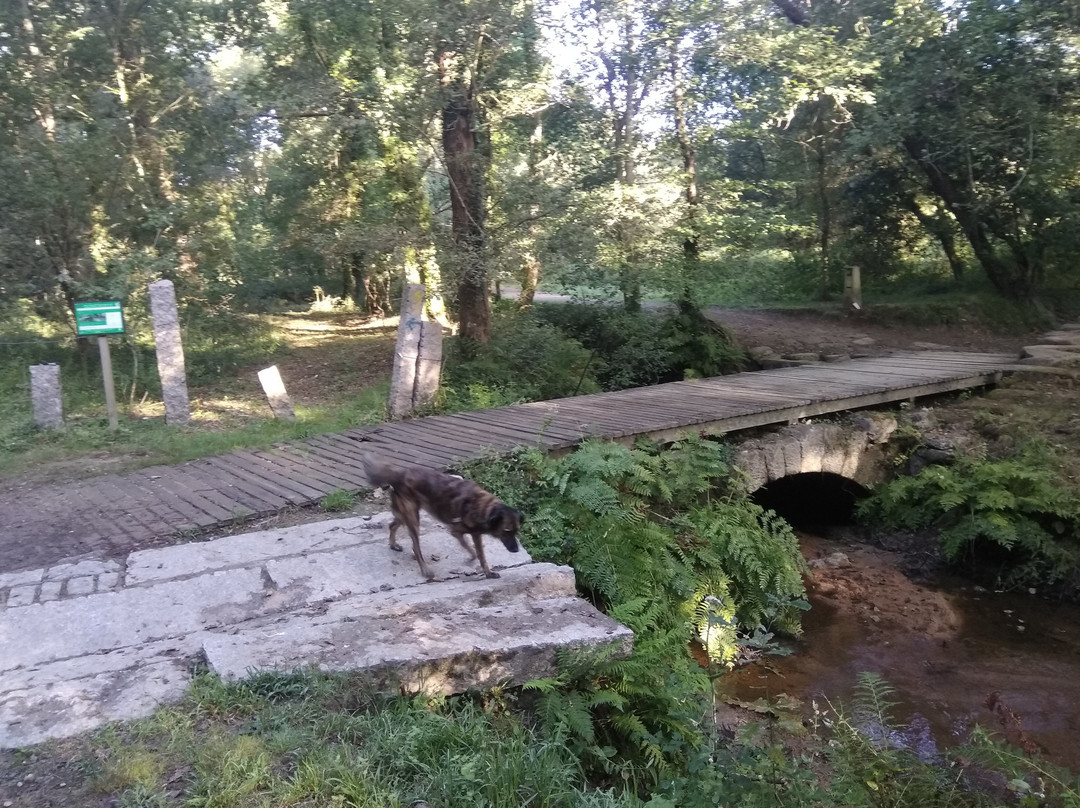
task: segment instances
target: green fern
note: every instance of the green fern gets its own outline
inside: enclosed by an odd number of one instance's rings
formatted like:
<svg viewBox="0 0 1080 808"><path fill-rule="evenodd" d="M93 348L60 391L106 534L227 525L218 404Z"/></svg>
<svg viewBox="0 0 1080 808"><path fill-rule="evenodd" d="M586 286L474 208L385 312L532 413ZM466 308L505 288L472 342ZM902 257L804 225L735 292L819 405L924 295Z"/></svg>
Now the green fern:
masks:
<svg viewBox="0 0 1080 808"><path fill-rule="evenodd" d="M966 456L950 467L933 466L914 477L896 478L880 488L859 506L862 519L877 522L888 528L913 530L928 528L938 529L945 559L954 562L975 551L982 540L1013 554L1013 567L1006 582L1014 584L1049 583L1080 574L1080 501L1061 483L1052 468L1052 459L1042 447L1030 447L1026 453L1007 460L981 461Z"/></svg>

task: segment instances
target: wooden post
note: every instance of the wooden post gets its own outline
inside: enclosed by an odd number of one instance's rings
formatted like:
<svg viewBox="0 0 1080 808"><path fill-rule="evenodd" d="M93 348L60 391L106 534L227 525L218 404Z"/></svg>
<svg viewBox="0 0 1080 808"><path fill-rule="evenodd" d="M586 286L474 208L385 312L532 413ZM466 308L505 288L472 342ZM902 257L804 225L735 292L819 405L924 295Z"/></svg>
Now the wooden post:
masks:
<svg viewBox="0 0 1080 808"><path fill-rule="evenodd" d="M404 287L400 310L400 317L388 405L390 418L395 419L403 418L412 412L421 334L423 322L423 310L425 290L423 284L407 283Z"/></svg>
<svg viewBox="0 0 1080 808"><path fill-rule="evenodd" d="M98 341L104 384L105 397L110 429L114 430L118 429L118 419L112 367L110 349L107 337L99 336Z"/></svg>
<svg viewBox="0 0 1080 808"><path fill-rule="evenodd" d="M855 265L847 268L845 275L845 282L844 293L845 305L856 310L861 310L862 306L861 287L861 271L859 266Z"/></svg>

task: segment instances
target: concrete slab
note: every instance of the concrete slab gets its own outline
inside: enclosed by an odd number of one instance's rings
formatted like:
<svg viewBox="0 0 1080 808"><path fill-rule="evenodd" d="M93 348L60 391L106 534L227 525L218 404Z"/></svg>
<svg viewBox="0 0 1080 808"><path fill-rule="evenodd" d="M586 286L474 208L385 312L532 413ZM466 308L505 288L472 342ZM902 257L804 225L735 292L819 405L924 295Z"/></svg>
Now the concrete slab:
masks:
<svg viewBox="0 0 1080 808"><path fill-rule="evenodd" d="M248 669L320 666L332 671L372 666L382 677L413 688L447 693L552 673L556 648L611 643L627 650L632 634L576 597L573 569L533 562L524 551L512 555L495 539L485 544L490 565L502 572L498 579L485 579L457 541L437 525L426 523L421 547L441 580L426 582L409 549L397 553L387 547L388 513L369 518L337 520L131 554L125 563L82 558L9 577L6 609L0 610L0 748L75 734L113 720L149 715L159 704L179 699L187 688L192 660L205 651L226 676L242 676Z"/></svg>
<svg viewBox="0 0 1080 808"><path fill-rule="evenodd" d="M46 687L6 693L0 703L0 748L14 748L36 743L52 738L69 737L113 721L134 719L148 715L159 705L177 701L182 698L190 682L190 677L185 668L175 661L162 661L139 668L103 673L82 679L60 682Z"/></svg>
<svg viewBox="0 0 1080 808"><path fill-rule="evenodd" d="M0 621L0 672L66 658L83 656L179 635L249 618L266 598L262 574L257 568L216 572L182 581L167 582L151 588L138 588L38 604L6 611Z"/></svg>
<svg viewBox="0 0 1080 808"><path fill-rule="evenodd" d="M127 586L180 578L210 571L251 565L258 562L288 556L322 552L372 541L382 532L384 542L391 518L389 512L373 516L342 519L227 537L214 540L133 552L128 556L125 579Z"/></svg>
<svg viewBox="0 0 1080 808"><path fill-rule="evenodd" d="M337 619L296 620L231 635L217 634L206 637L204 650L209 666L225 679L239 679L261 670L287 670L311 665L327 671L364 670L415 693L447 694L509 682L518 684L555 673L557 649L614 646L623 654L630 652L633 634L577 597L504 604L445 612L436 597L404 614L372 615L347 622Z"/></svg>

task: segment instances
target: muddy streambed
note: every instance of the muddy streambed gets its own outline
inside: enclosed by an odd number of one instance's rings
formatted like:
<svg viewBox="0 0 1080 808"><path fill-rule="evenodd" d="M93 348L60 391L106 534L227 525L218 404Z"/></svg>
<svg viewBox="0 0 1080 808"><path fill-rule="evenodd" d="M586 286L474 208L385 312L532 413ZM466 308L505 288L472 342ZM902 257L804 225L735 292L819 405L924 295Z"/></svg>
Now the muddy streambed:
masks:
<svg viewBox="0 0 1080 808"><path fill-rule="evenodd" d="M804 634L789 657L770 656L721 678L722 693L730 700L747 701L787 694L806 702L824 696L834 703L849 703L859 672L878 672L897 692L896 720L920 729L919 748L947 747L961 741L974 723L990 728L1029 751L1038 751L1057 763L1080 773L1080 608L1048 602L1032 596L989 592L964 581L943 579L917 584L898 572L903 560L891 553L866 546L840 546L812 536L803 536L803 550L812 568L807 588L813 608L804 616Z"/></svg>

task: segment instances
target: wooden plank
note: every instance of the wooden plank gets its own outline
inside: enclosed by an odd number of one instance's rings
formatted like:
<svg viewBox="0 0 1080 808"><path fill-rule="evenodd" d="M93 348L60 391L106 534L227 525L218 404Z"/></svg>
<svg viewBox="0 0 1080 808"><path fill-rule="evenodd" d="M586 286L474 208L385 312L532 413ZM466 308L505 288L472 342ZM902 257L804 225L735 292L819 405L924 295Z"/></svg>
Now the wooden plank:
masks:
<svg viewBox="0 0 1080 808"><path fill-rule="evenodd" d="M179 499L187 502L194 507L211 517L216 522L225 522L232 521L235 515L227 506L218 504L218 498L212 495L204 496L189 488L189 480L182 477L178 469L171 469L169 474L164 474L152 482L169 491Z"/></svg>
<svg viewBox="0 0 1080 808"><path fill-rule="evenodd" d="M330 491L334 490L337 486L333 484L322 473L316 474L303 462L298 458L272 455L259 449L247 450L252 459L262 463L266 469L293 482L306 487L312 491L323 492L313 499L319 499Z"/></svg>
<svg viewBox="0 0 1080 808"><path fill-rule="evenodd" d="M460 461L466 453L462 451L454 451L429 439L422 442L412 444L387 437L377 444L372 444L378 447L373 451L377 454L384 454L388 451L392 452L404 462L429 468L441 469Z"/></svg>
<svg viewBox="0 0 1080 808"><path fill-rule="evenodd" d="M400 467L417 466L434 469L440 468L441 462L431 455L427 455L412 451L396 441L389 441L376 443L373 441L368 444L373 454Z"/></svg>
<svg viewBox="0 0 1080 808"><path fill-rule="evenodd" d="M489 414L457 413L452 416L444 417L443 425L460 431L463 439L475 440L477 445L482 445L487 441L498 438L515 441L517 445L536 445L539 437L534 425L522 425L515 421L498 419Z"/></svg>
<svg viewBox="0 0 1080 808"><path fill-rule="evenodd" d="M351 467L363 473L363 465L360 452L363 445L359 440L339 435L328 434L304 441L314 449L336 458L342 463Z"/></svg>
<svg viewBox="0 0 1080 808"><path fill-rule="evenodd" d="M306 457L298 450L292 450L280 447L276 447L268 450L257 450L256 454L265 458L269 461L276 463L280 461L300 467L309 478L320 481L337 489L346 489L359 487L361 483L359 472L348 473L341 467L336 464L326 463L321 464Z"/></svg>
<svg viewBox="0 0 1080 808"><path fill-rule="evenodd" d="M200 461L192 461L189 465L200 474L214 481L220 490L228 492L230 497L245 504L258 515L278 510L288 504L284 499L258 484L245 479L229 475L217 467Z"/></svg>
<svg viewBox="0 0 1080 808"><path fill-rule="evenodd" d="M214 480L205 475L200 475L181 465L174 469L174 479L194 494L210 502L231 514L230 520L244 519L254 515L254 511L243 503L230 496L228 491L218 486Z"/></svg>
<svg viewBox="0 0 1080 808"><path fill-rule="evenodd" d="M501 418L508 418L516 422L529 423L535 439L530 443L535 444L538 437L550 438L558 441L578 439L579 435L574 429L556 425L562 410L559 404L574 399L560 399L553 402L536 402L543 407L533 407L529 404L515 405L504 410L487 410L469 414L481 414L488 415L497 414ZM443 416L450 419L467 413L458 413L452 416Z"/></svg>
<svg viewBox="0 0 1080 808"><path fill-rule="evenodd" d="M714 422L664 430L648 434L652 439L662 442L677 440L689 434L703 433L708 434L722 434L832 413L875 406L886 403L983 385L993 374L982 374L965 379L925 384L899 391L891 390L814 403L809 405L782 409L735 418L723 419Z"/></svg>
<svg viewBox="0 0 1080 808"><path fill-rule="evenodd" d="M119 479L110 475L90 480L94 485L102 491L106 497L111 498L110 514L124 509L139 524L152 535L169 535L174 532L174 527L159 517L151 508L152 503L149 496L137 487L129 486L126 491Z"/></svg>
<svg viewBox="0 0 1080 808"><path fill-rule="evenodd" d="M462 436L461 427L453 427L440 422L418 420L413 423L413 428L421 441L437 441L449 451L454 452L458 461L464 455L476 452L484 448L475 441ZM489 444L494 448L494 444Z"/></svg>
<svg viewBox="0 0 1080 808"><path fill-rule="evenodd" d="M231 454L227 454L203 459L226 474L252 482L272 492L283 501L282 508L286 504L298 505L312 502L312 497L297 492L294 488L278 482L278 475L271 474L257 473L249 469L250 463L241 463Z"/></svg>
<svg viewBox="0 0 1080 808"><path fill-rule="evenodd" d="M112 527L112 537L122 537L136 541L145 541L159 534L160 530L134 516L143 511L128 494L118 487L110 485L107 480L100 478L86 481L83 490L85 496L89 495L98 509L99 516L109 522ZM166 527L166 535L173 532Z"/></svg>
<svg viewBox="0 0 1080 808"><path fill-rule="evenodd" d="M178 512L187 523L176 528L180 530L187 529L188 526L201 527L208 527L217 523L218 519L205 511L193 505L184 498L179 497L172 488L161 483L164 474L132 475L131 482L144 490L151 496L166 503L172 510ZM159 469L163 471L168 469Z"/></svg>
<svg viewBox="0 0 1080 808"><path fill-rule="evenodd" d="M141 472L124 476L124 483L139 489L140 493L146 503L145 508L170 528L166 536L182 530L200 527L186 512L182 512L173 507L171 503L161 498L158 489L144 487L139 485L140 481L145 483L151 475L146 473L154 469L145 469ZM159 472L163 467L155 467ZM181 503L186 508L188 503Z"/></svg>
<svg viewBox="0 0 1080 808"><path fill-rule="evenodd" d="M319 499L327 493L324 486L314 481L303 479L301 475L290 469L286 469L277 464L260 457L251 452L239 449L228 454L236 464L245 468L252 473L274 481L279 485L292 490L304 497L309 501Z"/></svg>
<svg viewBox="0 0 1080 808"><path fill-rule="evenodd" d="M303 444L310 449L314 456L326 456L363 474L364 469L361 458L357 450L358 442L341 436L325 435L314 438L306 439Z"/></svg>

